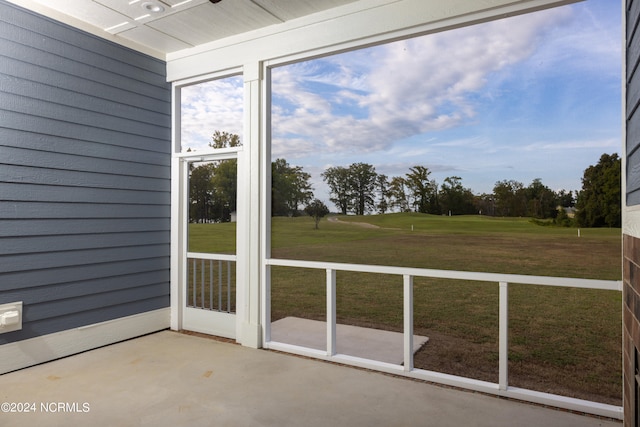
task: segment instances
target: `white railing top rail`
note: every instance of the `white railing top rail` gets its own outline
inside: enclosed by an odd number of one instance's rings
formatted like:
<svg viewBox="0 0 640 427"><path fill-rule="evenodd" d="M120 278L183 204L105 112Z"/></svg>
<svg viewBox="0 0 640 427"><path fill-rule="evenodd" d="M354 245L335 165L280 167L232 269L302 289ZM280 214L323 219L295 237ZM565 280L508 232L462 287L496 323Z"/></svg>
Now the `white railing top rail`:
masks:
<svg viewBox="0 0 640 427"><path fill-rule="evenodd" d="M477 272L431 269L407 267L388 266L312 261L281 259L265 259L266 265L316 269L329 269L334 270L395 275L407 275L411 276L490 282L504 282L512 284L522 284L607 290L622 291L622 281L543 276L496 273Z"/></svg>
<svg viewBox="0 0 640 427"><path fill-rule="evenodd" d="M236 261L237 256L232 254L223 254L207 253L187 252L187 259L202 259L206 260L225 261Z"/></svg>

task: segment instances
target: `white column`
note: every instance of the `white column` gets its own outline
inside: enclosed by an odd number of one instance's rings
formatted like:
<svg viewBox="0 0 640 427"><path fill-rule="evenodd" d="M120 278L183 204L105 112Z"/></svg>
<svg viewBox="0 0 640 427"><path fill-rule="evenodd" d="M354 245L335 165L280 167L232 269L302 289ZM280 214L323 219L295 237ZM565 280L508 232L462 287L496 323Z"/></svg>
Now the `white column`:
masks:
<svg viewBox="0 0 640 427"><path fill-rule="evenodd" d="M262 95L261 102L263 106L260 117L262 121L261 162L262 169L260 175L260 224L261 228L260 239L261 268L260 275L260 294L263 337L263 343L271 341L271 268L263 261L271 257L271 149L270 145L271 125L271 70L263 64Z"/></svg>
<svg viewBox="0 0 640 427"><path fill-rule="evenodd" d="M243 68L245 100L244 117L243 154L239 159L238 182L242 182L243 187L239 189L239 194L244 194L243 219L237 226L243 228L244 233L238 243L238 257L242 256L241 264L243 280L238 286L244 286L241 291L243 311L239 315L238 323L240 327L238 341L243 345L257 348L262 346L262 334L260 302L260 281L262 261L261 254L261 201L262 169L261 165L262 129L262 117L264 109L262 102L262 95L263 75L261 62L245 64Z"/></svg>
<svg viewBox="0 0 640 427"><path fill-rule="evenodd" d="M183 254L186 249L183 244L182 234L184 207L182 203L182 190L181 185L183 172L182 161L173 155L181 152L181 89L173 83L172 88L172 139L171 180L171 206L170 259L170 327L174 330L182 330L182 319L183 291L180 286L183 269Z"/></svg>

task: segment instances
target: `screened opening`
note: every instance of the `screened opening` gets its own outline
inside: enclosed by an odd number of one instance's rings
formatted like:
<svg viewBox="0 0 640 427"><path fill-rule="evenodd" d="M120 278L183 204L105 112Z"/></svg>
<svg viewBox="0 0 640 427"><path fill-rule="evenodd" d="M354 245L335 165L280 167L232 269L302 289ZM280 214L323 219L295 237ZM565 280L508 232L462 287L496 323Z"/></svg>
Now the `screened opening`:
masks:
<svg viewBox="0 0 640 427"><path fill-rule="evenodd" d="M185 329L232 338L236 336L236 287L237 269L238 167L237 152L242 144L244 94L242 76L231 76L194 84L180 88L181 136L180 161L182 165L181 187L186 190L182 206L186 236L186 244L184 256L184 305L182 324Z"/></svg>
<svg viewBox="0 0 640 427"><path fill-rule="evenodd" d="M601 0L590 1L296 63L271 68L271 162L272 184L271 257L276 259L560 277L621 280L619 222L600 229L579 225L588 203L579 199L586 171L603 159L619 169L620 131L620 5ZM544 322L550 316L562 316L578 330L599 330L600 325L620 325L620 296L618 292L546 289L541 292L525 284L509 288L510 384L544 392L550 390L546 379L553 379L558 393L620 405L620 327L605 330L596 350L588 334L578 333L573 351L583 360L575 365L554 362L553 341L528 339L526 318L541 325L540 336L564 336L563 322ZM415 367L477 379L497 382L498 336L498 284L416 278L414 285L414 333L430 338L415 354ZM354 292L362 298L337 302L338 323L401 332L402 308L367 312L365 304L382 298L393 308L401 294L387 296L362 274L339 274L338 297ZM302 312L289 300L287 311L311 319L326 318L326 295L315 288L324 285L323 269L315 281L299 280L296 291L301 299L317 308ZM286 296L281 277L286 266L272 271L271 313L281 313ZM595 379L587 366L596 360L608 368ZM586 316L581 305L591 306L604 317ZM551 366L543 379L536 375L536 366ZM545 297L559 300L553 308L542 303ZM590 386L606 380L607 391Z"/></svg>

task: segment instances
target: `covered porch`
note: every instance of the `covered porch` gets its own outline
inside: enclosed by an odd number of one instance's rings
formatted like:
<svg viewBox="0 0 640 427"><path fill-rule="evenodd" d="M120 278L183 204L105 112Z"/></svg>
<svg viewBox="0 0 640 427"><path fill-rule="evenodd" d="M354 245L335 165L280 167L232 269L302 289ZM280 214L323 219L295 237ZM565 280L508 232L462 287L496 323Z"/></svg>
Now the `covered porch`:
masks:
<svg viewBox="0 0 640 427"><path fill-rule="evenodd" d="M3 426L61 426L65 425L240 426L392 426L396 425L471 426L619 426L619 422L430 384L420 381L269 351L253 349L227 342L169 331L155 333L3 375L2 401L16 406L2 407Z"/></svg>
<svg viewBox="0 0 640 427"><path fill-rule="evenodd" d="M438 377L413 367L413 278L425 272L339 264L329 265L274 257L271 253L270 185L271 181L271 70L285 64L562 5L573 0L491 0L482 3L411 0L326 0L324 9L312 9L311 2L288 1L305 7L281 21L257 2L165 1L158 10L150 2L86 1L85 8L51 10L53 2L34 0L0 0L6 30L2 36L6 58L10 58L2 107L6 123L6 163L5 246L0 303L20 303L21 326L0 337L2 378L1 423L8 426L103 425L266 425L359 425L596 426L621 425L615 421L428 383ZM235 254L222 261L237 262L236 314L228 309L223 323L188 302L188 182L189 166L198 162L236 159L239 197ZM402 362L362 365L360 358L337 351L336 270L402 275L403 321ZM326 272L327 327L324 350L304 348L271 336L271 267L318 269ZM182 137L182 89L227 77L238 77L243 101L243 147L191 152ZM503 396L508 391L508 348L507 285L518 281L490 277L500 288L500 372L498 384L461 380ZM198 21L206 30L222 28L198 12L197 6L216 16L214 7L230 8L245 5L231 16L269 16L246 29L219 15L231 32L208 39L180 40ZM236 342L179 333L184 330L216 331L222 323ZM191 327L188 311L208 326L206 330ZM360 368L310 360L308 356L354 365ZM633 405L630 390L624 390L627 413ZM134 10L151 12L119 22ZM99 15L116 21L95 23L88 19ZM623 284L608 284L618 293ZM626 357L627 373L633 361ZM170 29L180 32L169 38Z"/></svg>

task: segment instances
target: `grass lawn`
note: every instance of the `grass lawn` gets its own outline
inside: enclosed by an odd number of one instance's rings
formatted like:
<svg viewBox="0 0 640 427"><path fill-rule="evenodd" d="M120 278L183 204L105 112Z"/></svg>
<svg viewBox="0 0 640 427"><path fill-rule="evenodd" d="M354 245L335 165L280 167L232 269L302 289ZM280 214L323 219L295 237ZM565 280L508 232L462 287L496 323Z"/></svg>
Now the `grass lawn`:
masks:
<svg viewBox="0 0 640 427"><path fill-rule="evenodd" d="M272 257L279 258L552 276L621 280L621 229L582 229L560 228L535 225L526 219L510 219L473 216L448 217L417 214L389 214L322 220L319 230L314 230L312 218L274 218L272 224ZM512 284L509 288L510 385L619 405L621 401L621 297L620 292L556 288ZM414 286L414 331L431 339L416 355L415 367L494 382L498 381L498 285L478 282L415 278ZM402 279L391 276L359 273L337 272L337 314L339 322L402 332ZM272 321L289 315L325 321L325 272L275 266L272 270ZM227 251L229 247L228 230L212 239L214 228L230 228L231 224L190 226L195 250Z"/></svg>

